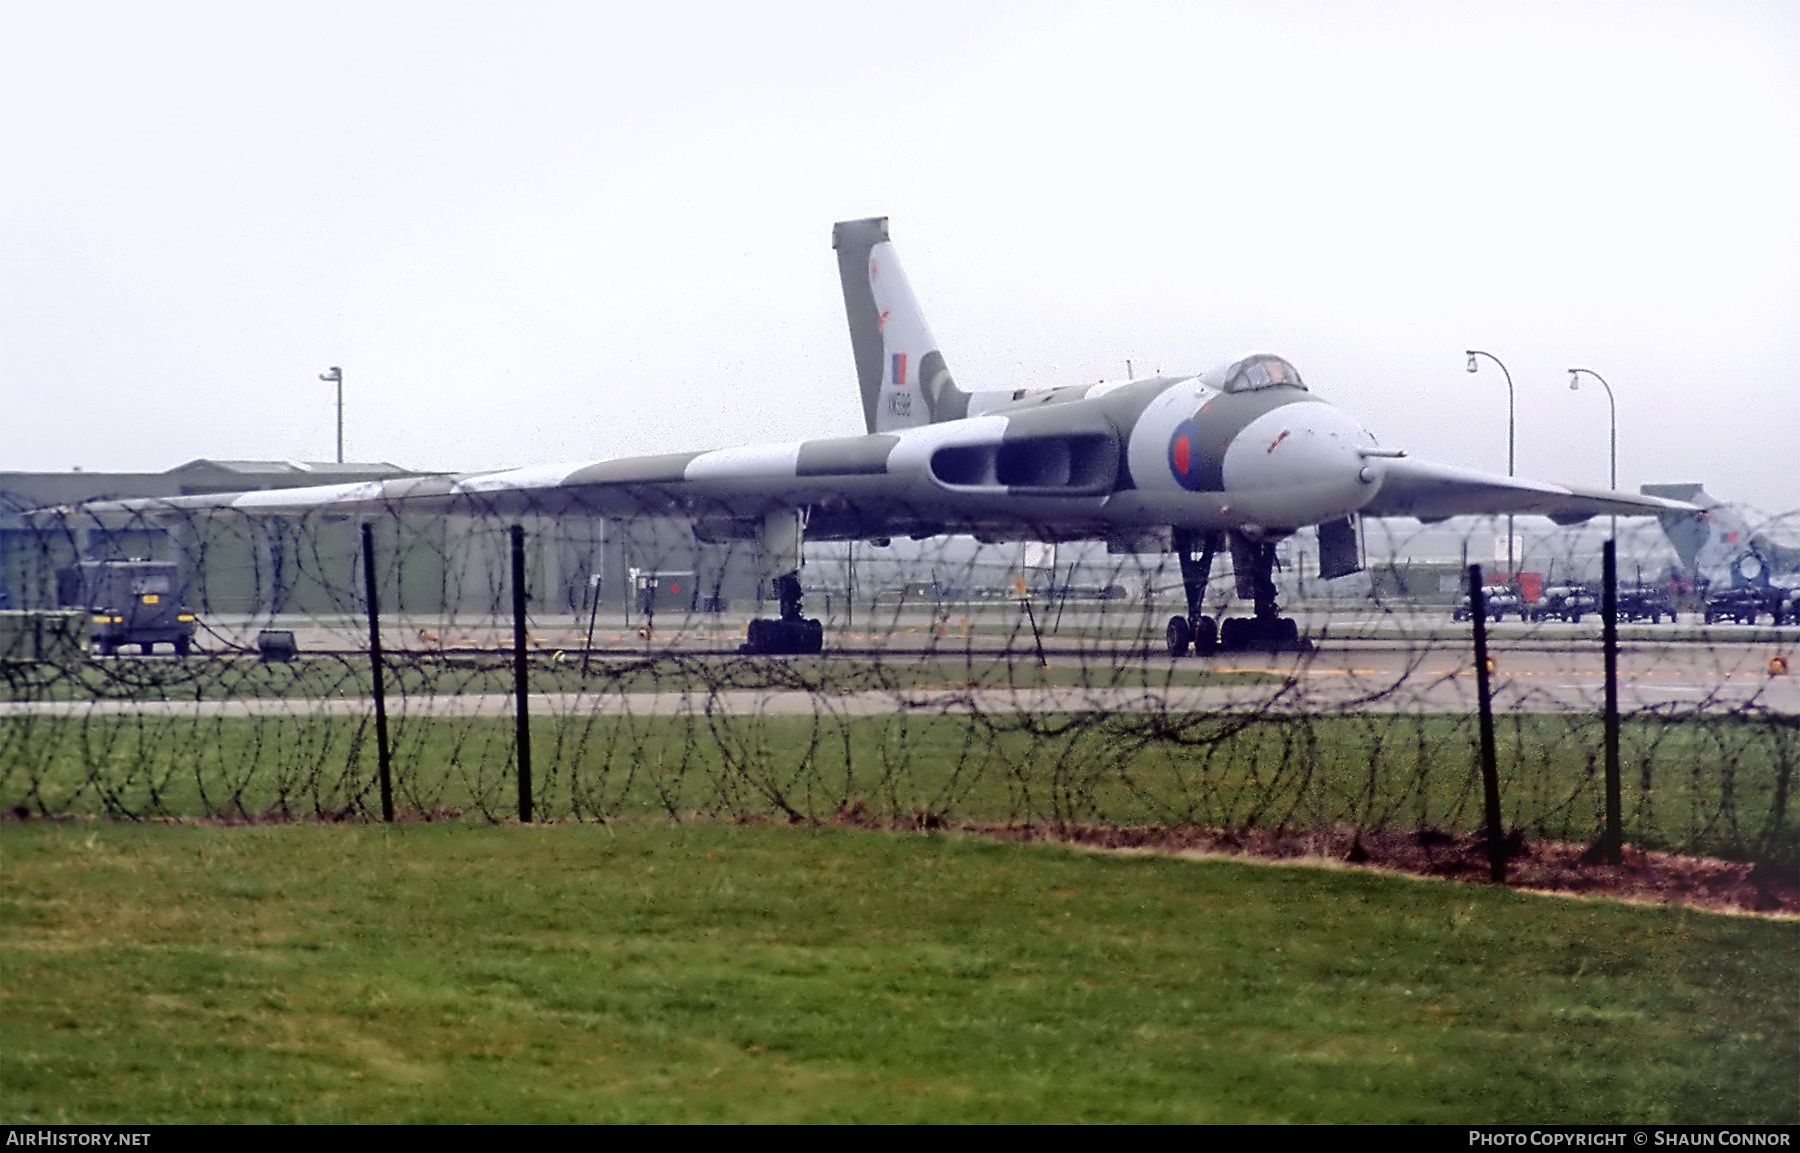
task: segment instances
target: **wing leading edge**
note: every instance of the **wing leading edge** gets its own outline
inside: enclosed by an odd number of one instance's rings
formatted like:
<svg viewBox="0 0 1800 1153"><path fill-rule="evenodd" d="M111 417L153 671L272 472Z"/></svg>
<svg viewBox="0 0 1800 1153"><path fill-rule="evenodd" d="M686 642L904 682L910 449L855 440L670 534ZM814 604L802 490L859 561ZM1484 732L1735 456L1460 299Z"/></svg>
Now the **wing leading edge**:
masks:
<svg viewBox="0 0 1800 1153"><path fill-rule="evenodd" d="M1690 507L1680 502L1608 490L1580 488L1500 475L1411 457L1397 457L1382 460L1383 480L1377 492L1362 509L1363 515L1385 518L1412 517L1428 523L1465 515L1542 515L1560 524L1575 524L1601 515L1644 516L1684 510Z"/></svg>

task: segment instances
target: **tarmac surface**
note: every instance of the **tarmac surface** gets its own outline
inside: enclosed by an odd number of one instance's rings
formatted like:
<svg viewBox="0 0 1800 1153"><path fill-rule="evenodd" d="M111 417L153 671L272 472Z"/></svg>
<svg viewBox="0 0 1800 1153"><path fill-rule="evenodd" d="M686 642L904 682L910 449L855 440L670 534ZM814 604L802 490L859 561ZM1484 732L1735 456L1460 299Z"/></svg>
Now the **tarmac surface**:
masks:
<svg viewBox="0 0 1800 1153"><path fill-rule="evenodd" d="M1469 624L1450 625L1439 614L1387 614L1361 619L1301 617L1315 647L1302 653L1243 653L1171 660L1149 626L1130 632L1073 616L1041 641L1048 673L1040 672L1038 641L1028 628L922 617L915 623L888 620L886 631L828 630L824 657L737 657L742 622L697 617L645 634L616 620L594 629L592 654L598 661L676 655L686 658L680 689L615 689L599 674L588 691L531 694L527 704L533 715L665 715L701 712L740 715L882 715L904 710L928 713L1108 711L1469 712L1476 708L1477 688ZM1622 712L1800 714L1800 627L1638 625L1621 627L1618 699ZM1501 625L1490 630L1491 682L1496 712L1599 713L1605 692L1599 625ZM373 708L368 698L335 698L150 701L124 699L0 702L0 716L177 714L186 716L365 715ZM892 689L834 692L775 688L698 688L714 664L739 671L719 683L743 684L746 664L804 664L822 660L878 665ZM421 654L500 661L511 651L511 630L495 622L462 627L384 622L384 646L395 664ZM511 693L393 695L389 710L400 716L506 716L515 708ZM302 654L366 653L366 625L298 623L292 629ZM587 639L585 620L535 622L529 645L536 660L578 661ZM192 659L253 659L255 634L265 621L212 632L212 647L238 646L239 652ZM920 669L916 687L904 687L912 667ZM968 680L945 673L966 666Z"/></svg>

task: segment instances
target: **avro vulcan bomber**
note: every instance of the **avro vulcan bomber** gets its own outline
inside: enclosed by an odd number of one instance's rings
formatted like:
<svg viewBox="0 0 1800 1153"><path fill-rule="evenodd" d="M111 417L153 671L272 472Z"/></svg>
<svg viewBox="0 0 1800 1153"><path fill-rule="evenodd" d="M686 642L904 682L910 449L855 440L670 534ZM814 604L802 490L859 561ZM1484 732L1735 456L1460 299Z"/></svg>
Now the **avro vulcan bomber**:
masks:
<svg viewBox="0 0 1800 1153"><path fill-rule="evenodd" d="M1689 507L1655 497L1561 486L1429 462L1381 445L1357 420L1310 390L1293 364L1271 353L1248 354L1203 372L1076 386L966 390L954 380L895 253L885 217L837 223L834 240L867 432L863 435L365 484L116 503L139 514L226 507L249 513L378 510L686 517L701 540L756 542L763 578L777 594L779 617L751 621L745 650L767 654L819 652L823 629L803 613L800 576L805 542L968 534L985 541L1102 539L1120 551L1176 551L1186 594L1186 611L1167 624L1171 654L1299 645L1297 624L1280 612L1275 581L1275 544L1302 529L1316 530L1324 578L1361 569L1356 518L1537 514L1570 524L1598 515L1657 515ZM1213 558L1231 551L1238 595L1252 611L1220 621L1202 610Z"/></svg>

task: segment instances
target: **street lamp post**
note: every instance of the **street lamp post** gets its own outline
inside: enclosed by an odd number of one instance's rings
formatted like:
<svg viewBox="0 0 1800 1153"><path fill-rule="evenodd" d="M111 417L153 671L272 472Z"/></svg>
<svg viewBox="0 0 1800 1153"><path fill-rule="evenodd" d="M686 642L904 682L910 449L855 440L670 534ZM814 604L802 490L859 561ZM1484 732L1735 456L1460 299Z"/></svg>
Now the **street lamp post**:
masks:
<svg viewBox="0 0 1800 1153"><path fill-rule="evenodd" d="M336 459L339 464L344 463L343 429L343 376L340 366L332 366L324 373L320 374L319 380L336 384L336 403L337 415L336 438Z"/></svg>
<svg viewBox="0 0 1800 1153"><path fill-rule="evenodd" d="M1509 372L1503 362L1491 353L1472 349L1466 351L1468 372L1474 375L1478 370L1477 357L1485 357L1499 367L1506 380L1508 392L1508 478L1515 476L1515 457L1516 431L1514 386ZM1509 514L1507 518L1507 578L1509 582L1515 579L1513 517Z"/></svg>
<svg viewBox="0 0 1800 1153"><path fill-rule="evenodd" d="M1609 405L1609 489L1617 491L1616 456L1617 434L1616 419L1616 405L1613 392L1608 382L1598 373L1586 368L1570 368L1570 391L1578 391L1582 373L1591 376L1602 384L1608 397ZM1616 540L1616 515L1612 520L1612 534Z"/></svg>
<svg viewBox="0 0 1800 1153"><path fill-rule="evenodd" d="M1578 392L1582 373L1591 376L1601 383L1607 393L1609 404L1609 488L1617 490L1616 457L1616 407L1613 391L1607 381L1599 373L1583 368L1570 368L1570 390Z"/></svg>

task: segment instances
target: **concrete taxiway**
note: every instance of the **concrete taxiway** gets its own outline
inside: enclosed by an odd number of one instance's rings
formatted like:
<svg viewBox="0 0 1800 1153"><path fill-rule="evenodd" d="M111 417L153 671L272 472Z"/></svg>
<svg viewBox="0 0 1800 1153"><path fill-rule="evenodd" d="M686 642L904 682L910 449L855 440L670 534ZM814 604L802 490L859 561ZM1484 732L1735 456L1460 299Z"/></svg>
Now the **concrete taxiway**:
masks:
<svg viewBox="0 0 1800 1153"><path fill-rule="evenodd" d="M829 651L823 657L743 658L732 653L728 635L634 637L635 646L608 649L578 691L530 694L529 706L536 715L810 714L821 710L846 717L895 713L1268 710L1328 713L1349 711L1467 713L1476 708L1477 678L1467 638L1325 640L1308 653L1244 653L1173 660L1149 645L1112 638L1047 638L1043 671L1032 637L927 635ZM1779 637L1716 637L1629 641L1619 651L1619 698L1622 711L1800 716L1800 646ZM1498 633L1491 642L1493 702L1498 712L1598 713L1605 691L1601 648L1592 636L1533 631L1512 637ZM366 715L373 703L360 697L175 700L116 699L0 702L0 716L177 714L191 716ZM401 716L510 716L515 704L511 693L414 693L390 700L390 710ZM847 691L797 689L792 675L769 675L769 688L753 688L755 666L778 663L783 673L802 672L810 661L879 671L888 688ZM658 669L657 655L675 655L661 689L654 674L617 681L606 670L628 653ZM534 659L561 652L566 669L580 653L541 644ZM505 660L491 647L460 650L465 659ZM411 655L397 651L389 659L404 664Z"/></svg>

